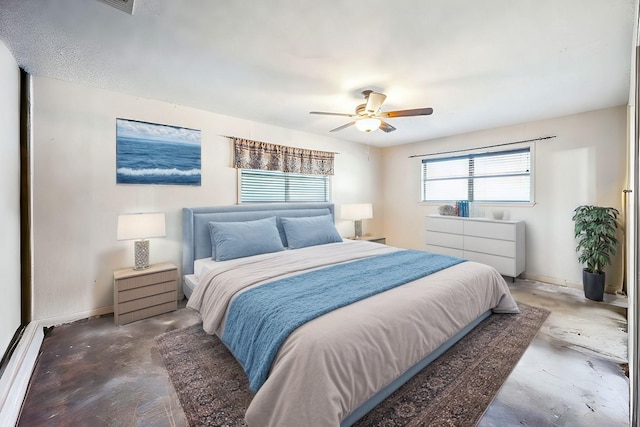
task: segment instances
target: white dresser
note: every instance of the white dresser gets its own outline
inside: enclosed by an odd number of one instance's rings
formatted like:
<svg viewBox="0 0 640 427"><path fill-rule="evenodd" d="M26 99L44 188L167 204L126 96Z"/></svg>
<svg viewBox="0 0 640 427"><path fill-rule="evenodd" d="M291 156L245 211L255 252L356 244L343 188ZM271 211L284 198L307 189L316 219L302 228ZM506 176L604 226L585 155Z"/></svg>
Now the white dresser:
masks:
<svg viewBox="0 0 640 427"><path fill-rule="evenodd" d="M495 220L482 218L430 215L426 217L426 250L432 252L459 257L493 266L503 275L515 278L525 270L525 223L521 221Z"/></svg>

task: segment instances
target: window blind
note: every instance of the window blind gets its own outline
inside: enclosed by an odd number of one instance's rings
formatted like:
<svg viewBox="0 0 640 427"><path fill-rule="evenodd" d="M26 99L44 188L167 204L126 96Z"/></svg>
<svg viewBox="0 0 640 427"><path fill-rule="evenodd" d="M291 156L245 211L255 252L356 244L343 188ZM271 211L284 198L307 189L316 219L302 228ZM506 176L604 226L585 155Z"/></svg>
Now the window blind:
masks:
<svg viewBox="0 0 640 427"><path fill-rule="evenodd" d="M276 171L241 169L241 189L240 202L245 203L278 202L329 202L329 175L314 175L287 173Z"/></svg>
<svg viewBox="0 0 640 427"><path fill-rule="evenodd" d="M422 201L444 201L463 200L479 202L531 202L531 148L476 154L469 154L461 156L422 160Z"/></svg>

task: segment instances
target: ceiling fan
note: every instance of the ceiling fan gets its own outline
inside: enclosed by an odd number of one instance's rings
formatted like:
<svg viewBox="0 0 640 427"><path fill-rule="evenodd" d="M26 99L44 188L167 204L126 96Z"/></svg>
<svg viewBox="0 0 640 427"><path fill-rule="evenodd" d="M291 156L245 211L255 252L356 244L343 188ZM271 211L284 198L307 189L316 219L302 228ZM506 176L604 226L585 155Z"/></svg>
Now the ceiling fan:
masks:
<svg viewBox="0 0 640 427"><path fill-rule="evenodd" d="M386 98L386 95L369 90L361 92L365 99L366 103L358 105L355 110L355 114L326 112L311 111L310 114L343 116L355 118L355 120L331 130L330 132L338 131L354 125L360 130L364 132L370 132L378 128L388 133L397 129L381 119L427 115L433 114L433 108L423 108L383 112L379 111Z"/></svg>

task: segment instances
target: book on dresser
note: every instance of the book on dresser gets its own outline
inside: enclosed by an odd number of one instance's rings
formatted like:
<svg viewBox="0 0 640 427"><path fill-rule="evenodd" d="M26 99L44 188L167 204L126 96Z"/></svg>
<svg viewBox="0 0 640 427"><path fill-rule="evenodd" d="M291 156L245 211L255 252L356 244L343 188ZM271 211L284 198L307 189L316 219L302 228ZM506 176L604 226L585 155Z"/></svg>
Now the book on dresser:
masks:
<svg viewBox="0 0 640 427"><path fill-rule="evenodd" d="M121 325L175 310L177 309L177 267L170 263L155 264L144 270L136 270L132 268L119 269L114 271L114 321L116 325Z"/></svg>
<svg viewBox="0 0 640 427"><path fill-rule="evenodd" d="M525 270L525 221L497 220L486 218L428 215L426 219L426 250L432 252L455 256L490 265L503 275L515 278Z"/></svg>

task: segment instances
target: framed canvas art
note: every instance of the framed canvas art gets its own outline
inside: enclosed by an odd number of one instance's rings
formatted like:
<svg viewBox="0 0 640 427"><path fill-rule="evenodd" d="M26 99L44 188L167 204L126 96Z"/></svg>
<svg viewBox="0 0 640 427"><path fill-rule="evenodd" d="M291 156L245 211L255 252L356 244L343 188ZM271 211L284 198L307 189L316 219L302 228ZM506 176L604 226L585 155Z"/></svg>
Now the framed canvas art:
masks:
<svg viewBox="0 0 640 427"><path fill-rule="evenodd" d="M145 184L188 185L201 186L201 134L200 130L179 127L118 118L116 122L116 184Z"/></svg>

